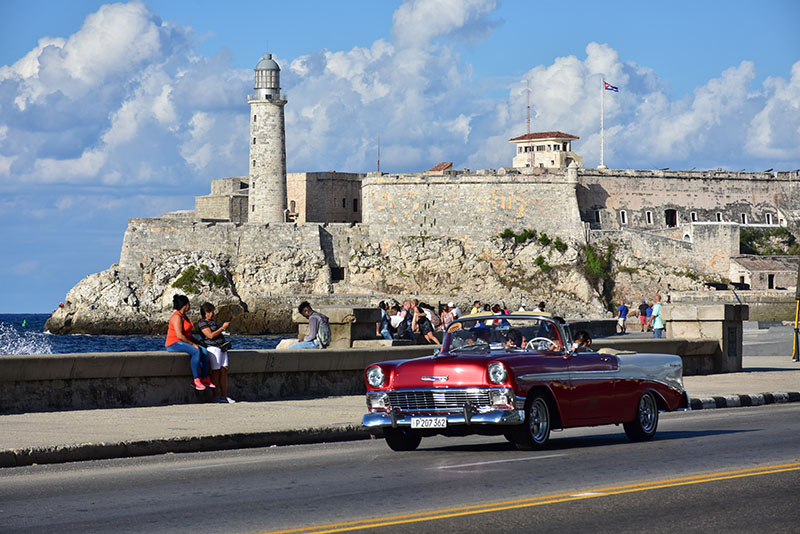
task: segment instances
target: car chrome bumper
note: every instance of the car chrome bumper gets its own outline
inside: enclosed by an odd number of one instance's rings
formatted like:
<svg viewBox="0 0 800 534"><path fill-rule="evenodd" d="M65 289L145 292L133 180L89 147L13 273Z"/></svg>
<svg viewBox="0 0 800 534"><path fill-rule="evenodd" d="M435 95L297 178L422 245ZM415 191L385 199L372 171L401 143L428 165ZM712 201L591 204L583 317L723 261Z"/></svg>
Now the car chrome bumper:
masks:
<svg viewBox="0 0 800 534"><path fill-rule="evenodd" d="M477 424L500 425L512 425L521 424L524 420L525 415L524 410L510 409L512 410L494 410L483 413L469 413L469 411L454 413L426 414L413 414L392 412L388 413L383 412L364 414L362 424L366 428L385 427L411 426L412 417L445 417L449 426Z"/></svg>

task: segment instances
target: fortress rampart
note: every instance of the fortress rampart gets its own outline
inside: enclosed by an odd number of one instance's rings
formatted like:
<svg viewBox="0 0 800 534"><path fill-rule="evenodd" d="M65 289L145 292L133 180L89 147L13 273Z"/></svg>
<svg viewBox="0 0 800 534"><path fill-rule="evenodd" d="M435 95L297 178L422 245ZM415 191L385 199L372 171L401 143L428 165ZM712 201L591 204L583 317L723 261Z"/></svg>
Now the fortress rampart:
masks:
<svg viewBox="0 0 800 534"><path fill-rule="evenodd" d="M379 236L386 240L412 235L457 237L466 241L497 236L507 228L517 231L528 228L573 242L584 242L584 230L580 218L575 189L576 183L570 180L566 173L552 172L532 174L511 173L501 174L494 171L479 171L475 173L455 172L441 175L417 174L368 175L362 184L362 196L364 200L364 224L370 227L370 235Z"/></svg>
<svg viewBox="0 0 800 534"><path fill-rule="evenodd" d="M594 228L611 229L632 228L648 230L679 226L690 222L731 222L745 225L756 224L787 226L796 231L800 211L800 179L797 172L757 173L715 171L669 171L578 169L577 201L580 206L581 218Z"/></svg>

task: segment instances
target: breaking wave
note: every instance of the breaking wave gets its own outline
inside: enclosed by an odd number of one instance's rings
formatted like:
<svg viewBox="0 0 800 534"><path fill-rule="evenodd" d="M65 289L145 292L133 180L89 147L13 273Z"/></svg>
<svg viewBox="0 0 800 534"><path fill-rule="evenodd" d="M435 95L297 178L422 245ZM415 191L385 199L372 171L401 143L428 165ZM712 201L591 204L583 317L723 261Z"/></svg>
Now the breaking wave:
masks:
<svg viewBox="0 0 800 534"><path fill-rule="evenodd" d="M50 354L53 354L53 348L46 335L42 333L28 330L20 331L13 325L4 322L0 322L0 355Z"/></svg>

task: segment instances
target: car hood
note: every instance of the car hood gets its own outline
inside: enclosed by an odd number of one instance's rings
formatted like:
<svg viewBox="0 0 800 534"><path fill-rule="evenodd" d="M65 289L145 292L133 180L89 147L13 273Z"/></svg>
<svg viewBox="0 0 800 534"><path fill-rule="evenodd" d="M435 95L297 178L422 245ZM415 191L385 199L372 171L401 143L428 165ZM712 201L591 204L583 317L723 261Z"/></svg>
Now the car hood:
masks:
<svg viewBox="0 0 800 534"><path fill-rule="evenodd" d="M396 366L392 386L396 389L428 387L471 387L487 385L486 366L492 359L489 355L480 357L427 357L406 361Z"/></svg>

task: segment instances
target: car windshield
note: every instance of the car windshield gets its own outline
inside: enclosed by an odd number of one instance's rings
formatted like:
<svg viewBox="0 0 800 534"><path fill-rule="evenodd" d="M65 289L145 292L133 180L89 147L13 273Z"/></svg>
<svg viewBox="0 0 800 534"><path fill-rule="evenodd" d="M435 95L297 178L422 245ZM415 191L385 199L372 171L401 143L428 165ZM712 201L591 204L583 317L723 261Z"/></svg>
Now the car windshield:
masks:
<svg viewBox="0 0 800 534"><path fill-rule="evenodd" d="M568 341L559 323L555 318L543 315L525 314L496 315L490 314L478 314L465 316L450 325L444 341L442 353L452 353L502 351L518 351L531 350L561 352Z"/></svg>

